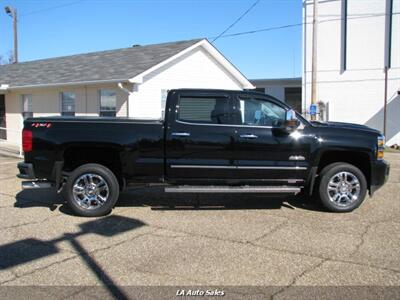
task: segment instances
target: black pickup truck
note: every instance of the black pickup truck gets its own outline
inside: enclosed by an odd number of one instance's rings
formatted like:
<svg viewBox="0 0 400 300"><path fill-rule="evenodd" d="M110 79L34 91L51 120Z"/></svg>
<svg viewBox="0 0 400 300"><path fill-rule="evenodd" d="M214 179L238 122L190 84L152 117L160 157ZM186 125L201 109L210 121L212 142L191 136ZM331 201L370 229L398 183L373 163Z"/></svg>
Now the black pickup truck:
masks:
<svg viewBox="0 0 400 300"><path fill-rule="evenodd" d="M52 186L63 192L70 207L78 214L84 216L97 216L109 213L118 199L120 191L130 185L145 184L163 184L165 192L182 193L243 193L296 194L302 191L307 196L316 195L328 210L336 212L347 212L359 207L369 190L370 195L386 182L389 172L389 165L383 158L384 138L379 131L361 125L330 122L326 123L310 122L275 98L257 92L218 90L180 89L170 91L167 98L164 120L136 120L127 118L63 117L29 118L25 121L23 132L24 161L18 164L19 172L18 177L31 180L22 183L23 188L42 188Z"/></svg>

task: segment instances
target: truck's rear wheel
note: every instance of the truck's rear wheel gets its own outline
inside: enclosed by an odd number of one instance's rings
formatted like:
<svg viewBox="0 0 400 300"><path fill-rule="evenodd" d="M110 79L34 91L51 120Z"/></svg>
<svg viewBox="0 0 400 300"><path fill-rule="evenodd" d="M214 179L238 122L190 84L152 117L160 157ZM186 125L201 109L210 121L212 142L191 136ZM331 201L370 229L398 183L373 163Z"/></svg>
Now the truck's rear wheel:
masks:
<svg viewBox="0 0 400 300"><path fill-rule="evenodd" d="M99 164L85 164L75 169L69 176L65 187L66 199L71 209L77 214L81 216L92 217L101 216L109 213L112 209L119 197L119 186L118 181L113 172L104 166Z"/></svg>
<svg viewBox="0 0 400 300"><path fill-rule="evenodd" d="M365 198L367 190L367 181L362 171L353 165L347 163L340 162L334 163L327 166L323 169L320 175L319 196L322 203L327 209L333 212L348 212L353 210L361 205Z"/></svg>

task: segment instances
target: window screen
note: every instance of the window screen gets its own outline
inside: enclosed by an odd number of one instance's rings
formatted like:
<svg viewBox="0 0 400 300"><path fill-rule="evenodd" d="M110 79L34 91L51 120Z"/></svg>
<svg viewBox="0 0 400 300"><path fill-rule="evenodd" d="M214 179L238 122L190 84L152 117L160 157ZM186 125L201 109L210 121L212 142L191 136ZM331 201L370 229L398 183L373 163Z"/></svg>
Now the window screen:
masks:
<svg viewBox="0 0 400 300"><path fill-rule="evenodd" d="M62 92L61 95L61 112L62 116L75 116L75 97L76 99L75 93L69 92Z"/></svg>
<svg viewBox="0 0 400 300"><path fill-rule="evenodd" d="M100 116L115 117L116 115L116 91L114 90L107 89L104 89L100 90Z"/></svg>
<svg viewBox="0 0 400 300"><path fill-rule="evenodd" d="M229 124L229 101L227 98L211 97L181 97L179 101L179 108L178 119L182 121L198 123L227 124Z"/></svg>

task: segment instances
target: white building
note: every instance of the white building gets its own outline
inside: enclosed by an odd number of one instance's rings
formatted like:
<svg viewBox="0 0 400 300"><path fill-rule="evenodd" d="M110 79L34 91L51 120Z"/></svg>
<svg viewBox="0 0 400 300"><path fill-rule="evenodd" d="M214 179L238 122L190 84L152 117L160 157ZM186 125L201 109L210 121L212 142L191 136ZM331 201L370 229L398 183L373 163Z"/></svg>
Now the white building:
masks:
<svg viewBox="0 0 400 300"><path fill-rule="evenodd" d="M81 116L108 116L161 119L168 90L178 88L209 88L238 90L255 88L214 46L204 39L134 47L55 58L0 66L0 140L19 146L24 117L32 117L58 115Z"/></svg>
<svg viewBox="0 0 400 300"><path fill-rule="evenodd" d="M318 5L317 56L317 100L329 104L329 110L328 117L330 121L340 121L364 124L383 131L385 76L384 68L388 66L387 113L386 137L388 146L395 143L400 144L400 97L399 93L400 85L400 0L319 0ZM313 18L313 0L304 0L303 5L303 72L303 109L308 110L311 103L311 86Z"/></svg>

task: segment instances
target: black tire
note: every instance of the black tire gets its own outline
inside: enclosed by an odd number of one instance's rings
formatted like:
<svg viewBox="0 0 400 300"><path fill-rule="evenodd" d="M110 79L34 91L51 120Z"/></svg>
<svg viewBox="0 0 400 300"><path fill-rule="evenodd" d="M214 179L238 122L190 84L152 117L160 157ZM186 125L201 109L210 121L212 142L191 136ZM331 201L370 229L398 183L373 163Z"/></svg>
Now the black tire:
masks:
<svg viewBox="0 0 400 300"><path fill-rule="evenodd" d="M332 212L349 212L359 207L364 200L366 196L367 190L367 182L365 176L361 170L355 166L347 163L341 162L336 162L338 163L333 163L325 167L322 171L320 175L319 185L318 190L319 198L325 208ZM343 203L338 203L331 200L331 196L328 192L328 185L330 181L334 176L341 172L346 172L352 174L348 176L354 175L357 179L359 184L359 190L358 197L354 200L346 205ZM330 193L335 194L335 192L333 191Z"/></svg>
<svg viewBox="0 0 400 300"><path fill-rule="evenodd" d="M87 217L96 217L105 215L111 212L111 211L119 197L119 184L116 177L112 171L103 165L90 163L91 164L85 164L75 169L69 176L65 186L65 194L66 200L69 206L77 215ZM96 179L99 184L102 180L107 184L102 184L108 188L102 192L102 195L108 195L101 198L107 199L100 205L89 208L84 207L78 203L76 196L73 191L74 184L78 184L84 180L77 182L76 181L86 174L93 177L92 182ZM94 199L93 203L98 203ZM84 188L79 186L78 186L78 188ZM85 196L78 196L83 198ZM91 200L87 202L92 203Z"/></svg>

